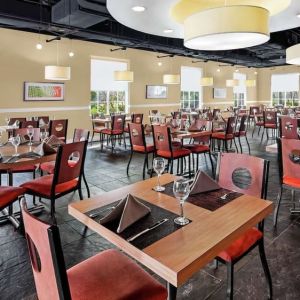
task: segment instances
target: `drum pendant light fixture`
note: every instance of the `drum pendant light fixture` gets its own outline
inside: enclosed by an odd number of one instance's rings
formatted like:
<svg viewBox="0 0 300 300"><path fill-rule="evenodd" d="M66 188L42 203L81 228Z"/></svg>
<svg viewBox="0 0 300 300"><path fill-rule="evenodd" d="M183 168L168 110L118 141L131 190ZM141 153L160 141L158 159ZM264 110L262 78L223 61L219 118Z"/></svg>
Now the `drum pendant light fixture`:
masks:
<svg viewBox="0 0 300 300"><path fill-rule="evenodd" d="M173 66L171 58L175 57L173 56L175 55L168 55L168 61L171 66L170 71L172 72L163 75L163 84L172 85L176 85L181 83L181 78L180 74L174 74L173 71Z"/></svg>
<svg viewBox="0 0 300 300"><path fill-rule="evenodd" d="M290 47L286 49L286 63L289 64L296 65L300 65L300 44L296 44L296 45Z"/></svg>
<svg viewBox="0 0 300 300"><path fill-rule="evenodd" d="M269 11L261 7L238 5L232 6L224 6L200 11L187 17L184 22L184 44L187 48L199 50L229 50L249 47L262 44L268 41L270 37L269 30Z"/></svg>
<svg viewBox="0 0 300 300"><path fill-rule="evenodd" d="M229 87L234 87L239 86L239 80L235 79L229 79L231 80L226 80L226 86Z"/></svg>
<svg viewBox="0 0 300 300"><path fill-rule="evenodd" d="M246 87L256 87L256 80L254 79L248 79L250 80L246 80L245 83Z"/></svg>
<svg viewBox="0 0 300 300"><path fill-rule="evenodd" d="M114 80L116 81L133 82L134 80L134 73L131 71L126 70L124 71L114 71Z"/></svg>
<svg viewBox="0 0 300 300"><path fill-rule="evenodd" d="M70 80L71 76L71 69L70 67L62 66L59 65L58 48L58 41L56 41L57 45L57 64L55 65L49 65L45 66L45 78L46 80L65 81Z"/></svg>

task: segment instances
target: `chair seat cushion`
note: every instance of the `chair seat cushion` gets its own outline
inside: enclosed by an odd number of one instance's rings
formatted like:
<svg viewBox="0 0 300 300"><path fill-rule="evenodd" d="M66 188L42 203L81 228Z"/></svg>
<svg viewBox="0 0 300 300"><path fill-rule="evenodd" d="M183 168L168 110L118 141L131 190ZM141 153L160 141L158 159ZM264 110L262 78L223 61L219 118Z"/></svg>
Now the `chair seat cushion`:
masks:
<svg viewBox="0 0 300 300"><path fill-rule="evenodd" d="M137 145L133 145L133 151L139 152L142 153L149 153L154 151L154 146L152 145L146 145L146 150L144 146Z"/></svg>
<svg viewBox="0 0 300 300"><path fill-rule="evenodd" d="M173 152L173 158L177 158L184 157L190 155L191 151L187 149L183 148L179 148L181 149L174 149ZM165 158L171 158L172 156L172 152L170 151L162 150L158 150L157 153L157 155Z"/></svg>
<svg viewBox="0 0 300 300"><path fill-rule="evenodd" d="M0 210L4 209L6 207L10 204L17 200L19 196L23 195L25 193L25 189L24 189L20 187L5 186L1 186L0 189Z"/></svg>
<svg viewBox="0 0 300 300"><path fill-rule="evenodd" d="M93 130L93 132L97 133L101 133L101 130L105 129L102 127L95 127Z"/></svg>
<svg viewBox="0 0 300 300"><path fill-rule="evenodd" d="M123 133L123 130L118 130L106 129L102 129L101 132L102 134L113 135L118 135Z"/></svg>
<svg viewBox="0 0 300 300"><path fill-rule="evenodd" d="M210 151L210 147L208 145L196 144L186 144L188 145L184 145L184 149L185 148L189 149L192 153L201 153L208 152Z"/></svg>
<svg viewBox="0 0 300 300"><path fill-rule="evenodd" d="M265 124L265 126L263 127L267 128L276 129L277 127L277 125L275 124Z"/></svg>
<svg viewBox="0 0 300 300"><path fill-rule="evenodd" d="M53 175L46 175L30 181L24 183L20 186L26 189L26 193L33 194L43 195L47 197L50 197L51 193L51 189L53 180ZM78 179L73 179L73 180L59 184L56 187L55 193L58 194L66 192L76 187L78 183Z"/></svg>
<svg viewBox="0 0 300 300"><path fill-rule="evenodd" d="M290 186L297 188L300 188L300 179L298 178L291 177L287 176L283 176L283 183Z"/></svg>
<svg viewBox="0 0 300 300"><path fill-rule="evenodd" d="M40 169L43 171L47 172L49 174L53 174L54 172L55 165L55 161L52 161L50 162L41 163L40 165Z"/></svg>
<svg viewBox="0 0 300 300"><path fill-rule="evenodd" d="M233 138L233 134L227 134L224 132L215 132L217 133L212 133L212 138L217 139L223 139L221 140L231 139Z"/></svg>
<svg viewBox="0 0 300 300"><path fill-rule="evenodd" d="M220 253L219 253L218 257L224 260L224 261L231 262L240 257L252 246L260 239L263 237L263 233L256 228L254 227L250 229L234 242L225 250Z"/></svg>
<svg viewBox="0 0 300 300"><path fill-rule="evenodd" d="M255 126L264 126L264 122L263 121L259 121L255 123Z"/></svg>
<svg viewBox="0 0 300 300"><path fill-rule="evenodd" d="M168 297L166 289L135 263L127 257L116 250L106 250L82 262L67 270L67 274L70 288L71 296L72 300L93 300L97 299L106 300L131 300L135 299L142 300L164 300Z"/></svg>

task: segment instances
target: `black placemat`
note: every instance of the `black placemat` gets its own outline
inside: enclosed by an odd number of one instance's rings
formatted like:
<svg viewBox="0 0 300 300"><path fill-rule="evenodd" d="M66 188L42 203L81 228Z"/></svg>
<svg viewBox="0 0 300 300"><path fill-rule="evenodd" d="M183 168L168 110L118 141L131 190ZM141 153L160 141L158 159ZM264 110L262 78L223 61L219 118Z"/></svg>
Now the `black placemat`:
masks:
<svg viewBox="0 0 300 300"><path fill-rule="evenodd" d="M130 243L141 250L161 239L182 228L182 226L177 225L174 223L174 219L179 216L169 211L138 198L137 199L151 209L151 213L133 224L118 235L125 239L137 234L157 222L163 219L167 218L169 220L163 224L139 237ZM94 218L95 221L99 221L99 220L110 212L106 209L113 206L115 206L122 200L119 200L110 204L94 210L84 213L88 216L92 213L102 212L100 215ZM112 222L102 225L104 226L112 231L117 234L116 232L119 222Z"/></svg>
<svg viewBox="0 0 300 300"><path fill-rule="evenodd" d="M226 189L221 188L216 190L208 192L201 193L194 195L190 195L186 201L195 205L211 211L214 211L230 202L235 199L239 197L244 194L236 192L231 191L227 189ZM165 185L164 184L165 189L166 190L161 193L164 193L170 196L174 197L173 188L173 182L172 182ZM227 193L227 195L225 199L220 198Z"/></svg>

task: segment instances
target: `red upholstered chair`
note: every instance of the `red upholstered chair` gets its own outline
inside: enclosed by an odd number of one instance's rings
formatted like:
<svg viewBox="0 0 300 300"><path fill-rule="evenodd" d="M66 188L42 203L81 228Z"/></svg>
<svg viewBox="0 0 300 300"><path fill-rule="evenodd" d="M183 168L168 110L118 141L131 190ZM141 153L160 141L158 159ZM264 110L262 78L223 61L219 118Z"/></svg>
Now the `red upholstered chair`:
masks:
<svg viewBox="0 0 300 300"><path fill-rule="evenodd" d="M224 188L245 194L261 198L266 199L267 193L268 174L269 166L269 161L256 157L244 154L230 153L221 153L219 156L217 170L217 177L219 185ZM219 253L216 260L227 265L227 299L233 299L233 289L234 265L242 258L258 245L259 248L259 252L268 286L268 299L272 299L272 282L270 273L266 258L264 247L264 237L263 233L264 229L264 220L258 224L258 227L254 227L248 230L228 247Z"/></svg>
<svg viewBox="0 0 300 300"><path fill-rule="evenodd" d="M137 114L133 113L131 116L131 123L142 124L143 120L143 114ZM128 128L128 126L125 126L124 131L124 132L129 133Z"/></svg>
<svg viewBox="0 0 300 300"><path fill-rule="evenodd" d="M6 186L0 186L0 211L8 207L8 212L3 213L3 214L0 218L0 222L4 220L8 220L11 221L16 227L20 226L18 221L15 217L13 213L12 204L16 201L22 196L24 195L25 191L26 190L20 187Z"/></svg>
<svg viewBox="0 0 300 300"><path fill-rule="evenodd" d="M171 115L173 119L181 119L181 112L179 111L174 111L176 112L171 112Z"/></svg>
<svg viewBox="0 0 300 300"><path fill-rule="evenodd" d="M38 116L37 118L39 125L44 124L44 125L49 123L50 121L50 120L49 116Z"/></svg>
<svg viewBox="0 0 300 300"><path fill-rule="evenodd" d="M97 300L123 300L127 299L152 300L165 300L167 297L167 292L165 288L135 263L120 252L116 250L107 250L97 254L82 262L66 270L58 226L43 222L29 213L26 206L26 202L22 199L21 204L22 214L27 242L37 294L38 300Z"/></svg>
<svg viewBox="0 0 300 300"><path fill-rule="evenodd" d="M269 129L271 129L273 134L273 136L275 136L277 128L278 128L277 123L277 112L275 111L265 111L263 112L264 124L264 128L261 140L263 140L265 130L266 130L267 140L269 140L269 132L268 134Z"/></svg>
<svg viewBox="0 0 300 300"><path fill-rule="evenodd" d="M59 120L51 120L49 126L49 136L53 135L55 136L64 142L66 142L67 133L68 125L68 120L66 119L63 119Z"/></svg>
<svg viewBox="0 0 300 300"><path fill-rule="evenodd" d="M212 139L215 140L219 141L223 141L223 146L226 150L228 153L228 141L234 141L235 147L238 153L238 149L235 140L234 136L235 138L236 120L238 118L234 117L229 117L227 121L226 127L226 131L224 132L214 132L212 135Z"/></svg>
<svg viewBox="0 0 300 300"><path fill-rule="evenodd" d="M111 118L111 128L106 128L101 130L100 137L101 149L102 151L103 147L104 138L106 135L107 141L107 145L110 139L112 147L112 151L114 150L116 142L117 136L121 142L121 137L123 137L124 139L124 130L126 114L121 114L119 115L112 115ZM126 146L125 139L124 140L124 145L126 149Z"/></svg>
<svg viewBox="0 0 300 300"><path fill-rule="evenodd" d="M213 119L217 119L219 114L220 114L220 109L216 108L218 109L213 109L212 115Z"/></svg>
<svg viewBox="0 0 300 300"><path fill-rule="evenodd" d="M185 148L174 148L172 144L170 128L164 125L152 125L153 138L154 142L155 154L157 156L162 157L168 160L168 164L170 167L170 172L173 173L173 164L174 160L178 160L177 169L179 172L179 159L181 164L181 173L183 173L183 159L188 156L189 175L191 175L190 157L191 151Z"/></svg>
<svg viewBox="0 0 300 300"><path fill-rule="evenodd" d="M129 123L128 126L129 137L130 137L131 152L127 167L127 175L129 175L129 167L132 159L133 153L137 153L144 154L145 156L143 168L143 179L145 179L145 171L146 167L149 168L148 163L148 154L150 153L154 153L154 145L147 145L145 137L144 128L143 124L131 123Z"/></svg>
<svg viewBox="0 0 300 300"><path fill-rule="evenodd" d="M24 118L22 117L16 117L14 118L10 118L9 124L7 125L11 126L15 124L17 120L19 122L19 126L21 122L25 122L26 120L25 116Z"/></svg>
<svg viewBox="0 0 300 300"><path fill-rule="evenodd" d="M60 145L57 151L54 174L43 176L31 181L23 183L21 187L25 188L27 194L34 195L51 200L51 216L55 223L55 200L67 194L77 190L79 193L80 199L83 199L81 187L81 182L83 171L87 145L88 141L82 141L73 143Z"/></svg>
<svg viewBox="0 0 300 300"><path fill-rule="evenodd" d="M239 125L238 131L235 132L235 138L238 138L239 143L240 147L241 153L243 153L243 151L241 143L241 137L244 137L246 141L248 147L249 153L250 155L250 146L247 137L247 127L246 123L249 115L245 114L243 115L242 115L240 120Z"/></svg>
<svg viewBox="0 0 300 300"><path fill-rule="evenodd" d="M295 203L295 191L300 191L300 139L292 139L282 138L277 140L278 142L278 157L279 171L281 182L280 192L278 193L276 206L275 206L273 223L275 228L277 224L278 215L280 207L283 190L290 190L292 194L292 199L293 209L291 209L291 212L299 212L300 209L296 210Z"/></svg>
<svg viewBox="0 0 300 300"><path fill-rule="evenodd" d="M287 116L281 116L279 119L279 125L280 123L279 129L280 133L280 137L282 137L286 139L299 139L298 133L297 128L298 130L298 119Z"/></svg>
<svg viewBox="0 0 300 300"><path fill-rule="evenodd" d="M26 128L31 127L36 128L40 127L38 125L38 121L23 121L21 122L20 123L20 128Z"/></svg>
<svg viewBox="0 0 300 300"><path fill-rule="evenodd" d="M260 107L258 106L250 106L249 112L248 125L252 122L250 121L254 121L256 115L260 113Z"/></svg>
<svg viewBox="0 0 300 300"><path fill-rule="evenodd" d="M80 129L76 128L75 130L74 128L73 141L73 142L88 141L89 139L89 131L85 129ZM55 165L55 161L50 161L52 162L47 162L40 164L40 167L41 174L42 176L45 171L48 174L52 174L54 173ZM85 173L83 172L82 176L86 187L87 191L88 198L90 198L90 190L87 181L85 177ZM72 164L72 161L69 162Z"/></svg>
<svg viewBox="0 0 300 300"><path fill-rule="evenodd" d="M92 125L93 129L92 133L91 144L93 144L94 136L95 134L99 134L99 140L101 140L101 130L105 128L105 126L103 126L103 122L99 120L99 121L96 119L92 118Z"/></svg>

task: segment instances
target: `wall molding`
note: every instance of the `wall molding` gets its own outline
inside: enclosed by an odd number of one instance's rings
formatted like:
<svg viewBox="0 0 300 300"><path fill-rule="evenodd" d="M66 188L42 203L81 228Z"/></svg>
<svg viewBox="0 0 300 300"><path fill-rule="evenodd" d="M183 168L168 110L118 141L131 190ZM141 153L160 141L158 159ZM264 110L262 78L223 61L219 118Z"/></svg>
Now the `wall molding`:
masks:
<svg viewBox="0 0 300 300"><path fill-rule="evenodd" d="M0 113L9 113L28 112L34 112L57 111L78 111L89 110L89 106L63 106L61 107L41 107L23 108L8 108L0 109Z"/></svg>
<svg viewBox="0 0 300 300"><path fill-rule="evenodd" d="M156 103L150 104L138 104L128 105L129 108L141 108L158 107L165 107L180 106L180 102L176 103L164 103L154 104Z"/></svg>

